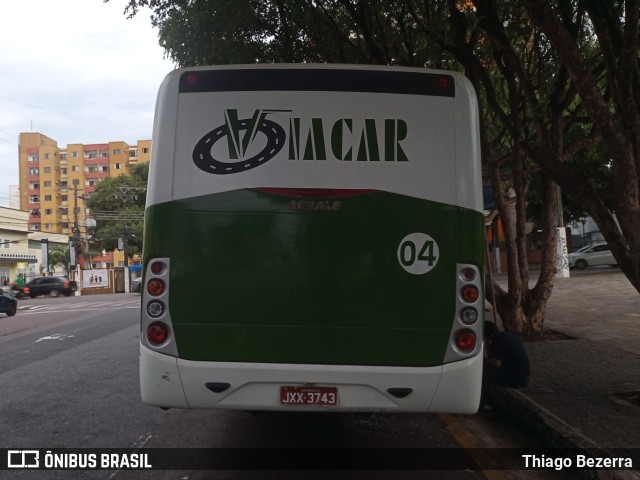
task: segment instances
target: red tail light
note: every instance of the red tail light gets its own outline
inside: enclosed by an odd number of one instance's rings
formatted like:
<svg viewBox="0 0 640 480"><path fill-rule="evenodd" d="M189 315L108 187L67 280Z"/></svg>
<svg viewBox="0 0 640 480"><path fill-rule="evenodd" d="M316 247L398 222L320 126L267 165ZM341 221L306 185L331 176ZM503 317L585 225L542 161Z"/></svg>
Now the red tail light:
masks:
<svg viewBox="0 0 640 480"><path fill-rule="evenodd" d="M461 278L465 280L466 281L472 281L475 279L476 273L474 269L470 268L465 268L461 270L460 275L461 273Z"/></svg>
<svg viewBox="0 0 640 480"><path fill-rule="evenodd" d="M150 344L156 346L163 344L168 338L169 334L168 327L163 323L158 322L154 322L148 326L147 331L147 338Z"/></svg>
<svg viewBox="0 0 640 480"><path fill-rule="evenodd" d="M476 345L477 339L475 332L468 330L462 330L457 333L455 342L458 349L465 351L470 351L474 349Z"/></svg>
<svg viewBox="0 0 640 480"><path fill-rule="evenodd" d="M67 287L71 284L70 283L69 281L65 281L64 284L65 287Z"/></svg>
<svg viewBox="0 0 640 480"><path fill-rule="evenodd" d="M151 264L151 272L155 275L160 275L165 270L166 266L163 262L157 261L156 261Z"/></svg>

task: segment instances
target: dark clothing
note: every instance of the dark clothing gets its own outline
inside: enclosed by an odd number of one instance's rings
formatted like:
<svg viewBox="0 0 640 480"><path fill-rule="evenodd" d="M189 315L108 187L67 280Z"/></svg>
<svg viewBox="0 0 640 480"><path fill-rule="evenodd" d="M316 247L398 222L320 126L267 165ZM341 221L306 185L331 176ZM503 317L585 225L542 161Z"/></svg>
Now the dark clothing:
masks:
<svg viewBox="0 0 640 480"><path fill-rule="evenodd" d="M494 358L502 360L502 366L498 368L490 366L492 368L501 372L492 372L495 376L495 384L514 387L523 387L527 385L529 381L530 368L528 354L523 344L518 337L509 332L502 331L493 336L488 354L488 358Z"/></svg>
<svg viewBox="0 0 640 480"><path fill-rule="evenodd" d="M514 387L526 387L529 381L530 368L528 354L523 344L518 337L509 332L501 331L492 336L487 349L488 358L499 359L503 362L499 368L485 360L483 372L482 391L481 405L491 404L489 385L495 385Z"/></svg>

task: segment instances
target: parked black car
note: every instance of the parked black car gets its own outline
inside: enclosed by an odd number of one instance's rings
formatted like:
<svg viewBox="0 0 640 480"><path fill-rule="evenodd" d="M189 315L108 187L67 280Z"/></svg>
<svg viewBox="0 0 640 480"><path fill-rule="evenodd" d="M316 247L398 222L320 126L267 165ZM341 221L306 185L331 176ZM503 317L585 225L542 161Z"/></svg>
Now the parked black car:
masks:
<svg viewBox="0 0 640 480"><path fill-rule="evenodd" d="M77 284L76 282L63 277L47 276L39 277L32 280L25 285L23 291L32 298L41 295L49 295L53 297L57 297L61 294L68 296L72 295L77 289Z"/></svg>
<svg viewBox="0 0 640 480"><path fill-rule="evenodd" d="M15 316L17 309L17 301L12 294L2 290L0 293L0 312L3 312L7 314L7 316Z"/></svg>

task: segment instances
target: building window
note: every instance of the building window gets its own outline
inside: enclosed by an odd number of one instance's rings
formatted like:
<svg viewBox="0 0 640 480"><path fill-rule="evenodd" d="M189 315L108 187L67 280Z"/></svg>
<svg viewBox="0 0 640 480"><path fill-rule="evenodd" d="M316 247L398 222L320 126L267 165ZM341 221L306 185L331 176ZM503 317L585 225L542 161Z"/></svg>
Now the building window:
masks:
<svg viewBox="0 0 640 480"><path fill-rule="evenodd" d="M51 215L52 213L52 209L45 209L45 215Z"/></svg>
<svg viewBox="0 0 640 480"><path fill-rule="evenodd" d="M119 149L114 149L113 152L114 155L119 155L121 154L121 150Z"/></svg>
<svg viewBox="0 0 640 480"><path fill-rule="evenodd" d="M29 197L29 202L32 203L40 203L40 199L39 195L34 195Z"/></svg>
<svg viewBox="0 0 640 480"><path fill-rule="evenodd" d="M51 187L51 181L44 181L44 187Z"/></svg>
<svg viewBox="0 0 640 480"><path fill-rule="evenodd" d="M80 182L78 179L73 179L72 182L72 184L77 186L78 184L79 186Z"/></svg>
<svg viewBox="0 0 640 480"><path fill-rule="evenodd" d="M49 160L49 153L45 153L44 155L44 159L47 160Z"/></svg>
<svg viewBox="0 0 640 480"><path fill-rule="evenodd" d="M145 154L147 154L149 151L149 149L145 147L142 148L142 153Z"/></svg>
<svg viewBox="0 0 640 480"><path fill-rule="evenodd" d="M31 183L30 185L29 183L29 188L32 189L38 189L40 188L40 184L38 183Z"/></svg>
<svg viewBox="0 0 640 480"><path fill-rule="evenodd" d="M64 194L66 195L61 195L61 201L65 202L68 201L68 195Z"/></svg>
<svg viewBox="0 0 640 480"><path fill-rule="evenodd" d="M61 187L66 188L68 186L68 182L66 181L61 181Z"/></svg>
<svg viewBox="0 0 640 480"><path fill-rule="evenodd" d="M73 151L72 154L72 158L78 158L78 153L77 151Z"/></svg>
<svg viewBox="0 0 640 480"><path fill-rule="evenodd" d="M39 173L39 169L35 168L35 169L33 168L31 169L29 169L29 175L38 175Z"/></svg>
<svg viewBox="0 0 640 480"><path fill-rule="evenodd" d="M44 167L44 173L51 173L51 167Z"/></svg>
<svg viewBox="0 0 640 480"><path fill-rule="evenodd" d="M63 175L67 175L67 167L62 167L61 170L61 174Z"/></svg>
<svg viewBox="0 0 640 480"><path fill-rule="evenodd" d="M130 150L129 151L129 157L137 157L137 149L132 149Z"/></svg>
<svg viewBox="0 0 640 480"><path fill-rule="evenodd" d="M52 199L52 195L45 195L44 197L45 201L51 201Z"/></svg>

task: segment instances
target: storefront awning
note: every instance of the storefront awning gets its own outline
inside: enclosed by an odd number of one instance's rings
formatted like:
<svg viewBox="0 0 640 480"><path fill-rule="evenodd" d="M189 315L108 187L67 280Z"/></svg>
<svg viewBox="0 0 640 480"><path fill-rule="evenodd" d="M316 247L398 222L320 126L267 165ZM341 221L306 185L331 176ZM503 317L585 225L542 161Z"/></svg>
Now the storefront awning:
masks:
<svg viewBox="0 0 640 480"><path fill-rule="evenodd" d="M15 263L19 262L36 263L39 261L37 256L33 253L19 252L0 252L0 263Z"/></svg>

